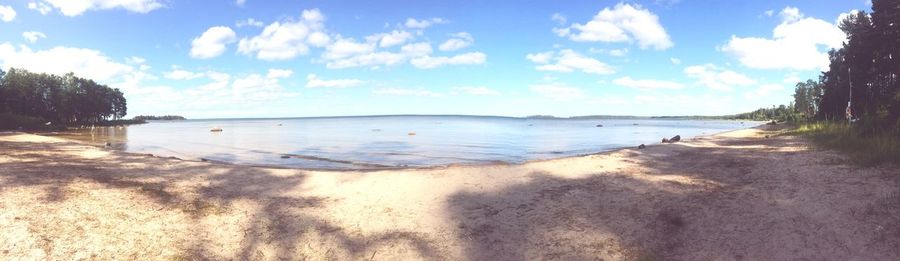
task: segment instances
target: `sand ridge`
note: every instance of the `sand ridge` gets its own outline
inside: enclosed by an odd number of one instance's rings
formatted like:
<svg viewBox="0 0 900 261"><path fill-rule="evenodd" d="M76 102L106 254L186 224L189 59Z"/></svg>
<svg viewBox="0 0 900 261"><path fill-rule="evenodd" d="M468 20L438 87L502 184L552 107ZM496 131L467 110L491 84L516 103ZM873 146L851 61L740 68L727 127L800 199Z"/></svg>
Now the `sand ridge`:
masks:
<svg viewBox="0 0 900 261"><path fill-rule="evenodd" d="M747 129L671 144L515 165L455 166L444 168L371 171L318 171L237 166L166 159L113 151L54 138L18 133L0 134L0 259L247 259L254 260L295 259L457 260L590 259L739 260L744 259L887 260L900 256L900 172L894 167L858 169L836 153L813 149L799 138L784 136L764 138L775 130Z"/></svg>

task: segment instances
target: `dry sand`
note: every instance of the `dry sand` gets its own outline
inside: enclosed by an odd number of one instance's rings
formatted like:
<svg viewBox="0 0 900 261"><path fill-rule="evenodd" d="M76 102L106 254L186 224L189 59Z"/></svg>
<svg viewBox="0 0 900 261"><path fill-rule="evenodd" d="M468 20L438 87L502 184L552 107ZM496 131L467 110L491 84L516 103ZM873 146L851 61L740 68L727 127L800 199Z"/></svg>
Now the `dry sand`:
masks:
<svg viewBox="0 0 900 261"><path fill-rule="evenodd" d="M184 161L123 153L54 138L15 133L0 135L0 260L139 259L340 260L353 259L404 260L523 260L527 259L604 260L793 260L896 260L900 253L900 171L896 167L860 168L849 164L844 157L832 152L813 149L796 137L763 138L772 131L748 129L672 144L524 164L362 172L336 172L260 168Z"/></svg>

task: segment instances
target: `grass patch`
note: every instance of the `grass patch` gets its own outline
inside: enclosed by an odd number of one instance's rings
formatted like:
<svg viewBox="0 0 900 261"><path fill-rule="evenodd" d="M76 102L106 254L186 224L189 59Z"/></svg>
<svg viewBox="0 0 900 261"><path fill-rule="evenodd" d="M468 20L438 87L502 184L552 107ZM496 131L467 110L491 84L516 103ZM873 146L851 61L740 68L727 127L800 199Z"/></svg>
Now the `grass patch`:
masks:
<svg viewBox="0 0 900 261"><path fill-rule="evenodd" d="M887 163L900 164L900 137L893 133L885 131L881 132L864 132L846 123L823 121L822 122L804 123L798 124L796 128L783 132L782 135L792 135L801 136L807 138L817 145L827 149L830 149L842 152L850 156L852 162L862 166L874 166Z"/></svg>

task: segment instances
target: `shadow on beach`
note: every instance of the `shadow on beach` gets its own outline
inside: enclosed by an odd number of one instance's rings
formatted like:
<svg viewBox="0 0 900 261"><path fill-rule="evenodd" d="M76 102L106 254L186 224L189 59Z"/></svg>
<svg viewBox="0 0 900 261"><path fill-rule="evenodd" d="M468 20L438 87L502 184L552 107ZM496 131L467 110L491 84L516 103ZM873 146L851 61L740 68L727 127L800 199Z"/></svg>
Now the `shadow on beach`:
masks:
<svg viewBox="0 0 900 261"><path fill-rule="evenodd" d="M623 162L637 166L594 173L573 178L519 166L511 166L530 181L489 191L461 190L447 197L442 215L447 230L435 233L400 228L374 233L333 220L330 205L341 199L304 196L304 188L310 177L310 172L192 163L120 153L94 159L64 154L80 144L0 142L9 161L0 161L0 194L19 189L39 189L40 204L52 205L83 196L85 183L96 184L103 188L126 190L148 200L159 211L186 216L188 231L174 231L179 257L190 259L378 259L383 256L429 259L504 260L545 259L623 259L636 260L675 259L882 259L900 255L900 229L893 225L900 221L900 200L893 201L882 192L898 188L896 171L881 169L858 170L844 165L830 164L832 158L812 158L802 142L786 137L768 139L749 137L741 138L702 138L688 144L652 146L645 150L625 150ZM64 227L46 227L33 232L65 237ZM54 258L68 257L54 248L53 237L42 248ZM237 238L216 238L220 231L236 226ZM236 251L220 242L229 240L237 244ZM131 249L135 254L146 250Z"/></svg>

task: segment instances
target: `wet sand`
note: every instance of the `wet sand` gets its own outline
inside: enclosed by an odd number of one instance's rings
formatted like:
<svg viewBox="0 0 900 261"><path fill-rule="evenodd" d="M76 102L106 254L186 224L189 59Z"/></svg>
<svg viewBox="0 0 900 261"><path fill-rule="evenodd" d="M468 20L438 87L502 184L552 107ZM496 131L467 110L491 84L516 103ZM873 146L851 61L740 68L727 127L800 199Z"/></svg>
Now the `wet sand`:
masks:
<svg viewBox="0 0 900 261"><path fill-rule="evenodd" d="M851 165L843 155L815 149L798 137L772 136L775 130L747 129L677 143L516 165L456 166L446 168L339 172L265 168L185 161L124 153L51 137L14 133L0 134L0 259L241 259L260 260L287 259L466 260L581 259L628 260L774 260L797 259L826 260L888 260L900 257L900 171L897 167L862 168Z"/></svg>

